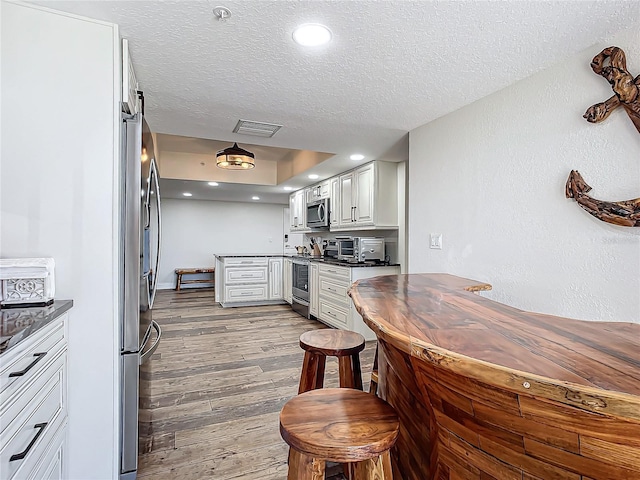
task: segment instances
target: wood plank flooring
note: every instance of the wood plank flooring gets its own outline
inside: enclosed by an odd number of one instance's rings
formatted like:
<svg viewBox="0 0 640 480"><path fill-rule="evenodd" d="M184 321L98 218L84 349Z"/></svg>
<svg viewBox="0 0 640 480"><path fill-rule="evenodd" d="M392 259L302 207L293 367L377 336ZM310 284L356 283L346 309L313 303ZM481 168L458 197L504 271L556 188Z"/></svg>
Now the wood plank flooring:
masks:
<svg viewBox="0 0 640 480"><path fill-rule="evenodd" d="M286 305L224 309L214 302L213 289L187 289L180 291L167 290L158 292L154 309L154 318L161 326L163 334L158 350L141 369L140 451L138 477L143 480L241 479L286 480L288 445L280 438L278 416L283 404L297 393L304 351L298 345L299 336L306 331L327 327L320 322L303 318ZM364 386L368 388L376 342L368 342L361 356ZM328 357L324 386L338 387L338 364L335 357ZM327 477L335 480L342 479L340 466L328 470Z"/></svg>

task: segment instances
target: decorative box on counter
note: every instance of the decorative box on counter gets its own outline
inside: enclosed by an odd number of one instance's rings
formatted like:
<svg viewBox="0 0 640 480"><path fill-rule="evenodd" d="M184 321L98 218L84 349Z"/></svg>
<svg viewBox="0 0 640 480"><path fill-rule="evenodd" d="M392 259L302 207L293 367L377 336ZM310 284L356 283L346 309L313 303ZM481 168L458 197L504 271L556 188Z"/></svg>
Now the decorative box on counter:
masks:
<svg viewBox="0 0 640 480"><path fill-rule="evenodd" d="M0 259L0 286L1 300L0 305L4 308L32 306L45 306L53 303L55 291L54 266L54 258L21 258L19 259Z"/></svg>

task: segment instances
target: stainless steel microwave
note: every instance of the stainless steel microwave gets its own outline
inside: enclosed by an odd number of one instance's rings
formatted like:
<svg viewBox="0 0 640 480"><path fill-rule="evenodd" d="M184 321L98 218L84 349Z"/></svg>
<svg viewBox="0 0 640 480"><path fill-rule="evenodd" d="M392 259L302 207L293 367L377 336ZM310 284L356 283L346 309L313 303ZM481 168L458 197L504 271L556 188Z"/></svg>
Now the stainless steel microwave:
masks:
<svg viewBox="0 0 640 480"><path fill-rule="evenodd" d="M329 221L330 217L329 206L329 199L325 198L308 203L307 206L306 225L310 228L329 228Z"/></svg>

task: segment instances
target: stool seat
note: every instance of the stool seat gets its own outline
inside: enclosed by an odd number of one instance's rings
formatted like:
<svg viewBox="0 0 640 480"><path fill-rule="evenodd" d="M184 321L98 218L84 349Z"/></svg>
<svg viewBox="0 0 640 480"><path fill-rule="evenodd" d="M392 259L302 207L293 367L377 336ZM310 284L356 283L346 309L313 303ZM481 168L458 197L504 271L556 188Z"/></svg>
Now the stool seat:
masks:
<svg viewBox="0 0 640 480"><path fill-rule="evenodd" d="M333 329L321 329L306 332L301 335L299 341L300 347L305 350L303 365L298 393L303 393L313 389L318 389L323 387L326 356L333 356L338 357L340 386L344 388L354 388L362 390L362 377L359 357L359 353L365 348L365 338L357 332Z"/></svg>
<svg viewBox="0 0 640 480"><path fill-rule="evenodd" d="M361 352L365 347L365 340L363 336L356 332L343 330L329 329L322 329L309 331L302 334L299 339L300 347L306 351L316 354L339 357L352 355Z"/></svg>
<svg viewBox="0 0 640 480"><path fill-rule="evenodd" d="M359 462L380 456L392 447L398 435L399 427L398 417L393 408L377 397L355 389L329 388L314 390L298 395L287 402L280 413L280 430L282 438L294 449L308 456L341 463Z"/></svg>

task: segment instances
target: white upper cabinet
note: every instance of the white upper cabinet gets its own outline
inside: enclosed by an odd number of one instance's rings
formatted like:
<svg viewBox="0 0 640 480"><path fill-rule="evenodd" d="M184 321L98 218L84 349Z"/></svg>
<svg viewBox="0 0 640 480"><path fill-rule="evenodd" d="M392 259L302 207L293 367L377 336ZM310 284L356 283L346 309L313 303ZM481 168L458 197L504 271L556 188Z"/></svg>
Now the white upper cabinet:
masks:
<svg viewBox="0 0 640 480"><path fill-rule="evenodd" d="M329 197L330 221L330 231L386 229L398 228L398 204L397 163L375 161L348 172L324 181L312 187L296 191L290 195L290 231L311 231L306 225L306 203Z"/></svg>
<svg viewBox="0 0 640 480"><path fill-rule="evenodd" d="M309 188L307 192L307 202L309 203L318 200L328 198L330 197L330 180L326 180L322 182Z"/></svg>
<svg viewBox="0 0 640 480"><path fill-rule="evenodd" d="M308 192L309 188L305 189L299 190L290 195L290 231L310 231L306 225L306 208Z"/></svg>
<svg viewBox="0 0 640 480"><path fill-rule="evenodd" d="M338 227L349 225L350 227L354 221L354 216L353 212L354 208L353 201L354 194L353 183L353 172L339 177L339 190L340 202L335 205L339 212Z"/></svg>
<svg viewBox="0 0 640 480"><path fill-rule="evenodd" d="M124 39L122 41L122 110L126 113L133 115L139 113L138 84L131 59L128 44L128 40Z"/></svg>
<svg viewBox="0 0 640 480"><path fill-rule="evenodd" d="M330 180L330 199L329 203L330 215L330 229L332 229L339 225L340 215L340 177L335 177Z"/></svg>
<svg viewBox="0 0 640 480"><path fill-rule="evenodd" d="M349 230L383 228L397 228L398 224L397 164L387 162L373 162L339 177L338 199L332 198L332 209L339 213L338 223L331 225L331 230Z"/></svg>

